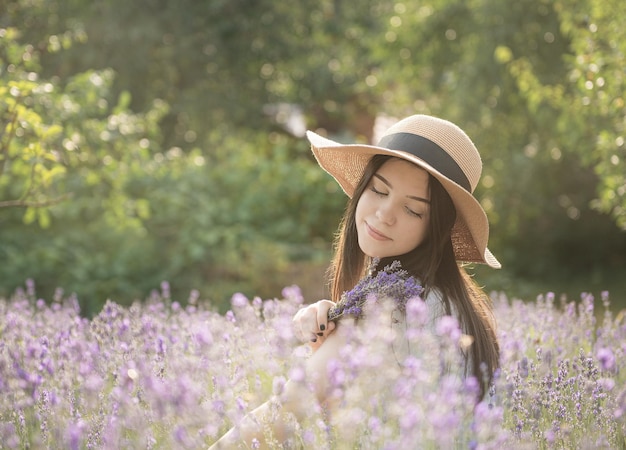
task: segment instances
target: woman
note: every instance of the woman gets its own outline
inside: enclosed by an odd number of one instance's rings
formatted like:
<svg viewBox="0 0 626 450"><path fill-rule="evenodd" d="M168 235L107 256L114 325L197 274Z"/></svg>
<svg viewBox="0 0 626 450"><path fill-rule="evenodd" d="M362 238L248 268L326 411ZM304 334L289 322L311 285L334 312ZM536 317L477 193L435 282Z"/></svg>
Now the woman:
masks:
<svg viewBox="0 0 626 450"><path fill-rule="evenodd" d="M460 370L461 376L474 376L480 385L480 397L484 394L498 365L499 352L490 305L484 293L474 285L458 262L476 262L499 268L500 264L487 248L489 229L486 215L473 194L483 168L479 154L471 140L459 127L445 120L425 115L414 115L397 123L386 132L378 145L343 145L310 132L306 133L319 165L333 176L350 198L338 235L331 270L331 301L323 300L300 311L293 320L297 334L311 341L314 352L307 362L306 373L312 389L308 389L303 382L290 380L287 384L279 405L269 402L254 410L236 430L231 430L214 447L242 440L247 443L263 441L263 433L255 419L273 411L272 432L279 442L291 432L285 414L292 414L298 419L306 416L308 401L303 401L312 392L316 400L332 412L336 400L330 387L328 364L339 358L351 332L351 327L342 325L355 322L348 314L341 316L338 326L327 318L330 309L342 306L348 293L364 279L370 279L381 269L397 261L409 276L419 280L423 288L422 297L428 306L429 318L425 326L433 328L441 316L455 316L467 338ZM401 333L391 345L399 347L402 340Z"/></svg>

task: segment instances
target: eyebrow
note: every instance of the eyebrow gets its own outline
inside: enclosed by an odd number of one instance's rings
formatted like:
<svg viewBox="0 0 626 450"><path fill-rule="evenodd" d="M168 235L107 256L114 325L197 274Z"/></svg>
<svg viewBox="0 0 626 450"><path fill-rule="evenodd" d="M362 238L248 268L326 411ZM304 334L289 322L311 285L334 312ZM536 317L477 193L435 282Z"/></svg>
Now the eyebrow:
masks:
<svg viewBox="0 0 626 450"><path fill-rule="evenodd" d="M406 197L414 200L423 202L428 204L432 203L427 199L422 197L410 195L406 195L408 196ZM392 188L392 186L390 182L385 178L381 175L375 172L374 176L379 179L390 188Z"/></svg>

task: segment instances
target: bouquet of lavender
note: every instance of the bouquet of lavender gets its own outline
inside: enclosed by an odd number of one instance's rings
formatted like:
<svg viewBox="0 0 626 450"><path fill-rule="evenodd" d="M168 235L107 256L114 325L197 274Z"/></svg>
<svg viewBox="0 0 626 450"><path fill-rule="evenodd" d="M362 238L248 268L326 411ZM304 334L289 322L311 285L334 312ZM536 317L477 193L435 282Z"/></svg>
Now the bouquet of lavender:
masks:
<svg viewBox="0 0 626 450"><path fill-rule="evenodd" d="M345 315L349 315L359 318L363 316L363 307L369 299L386 298L393 299L400 311L404 312L406 303L409 299L421 296L423 289L418 280L402 268L399 261L395 261L380 271L374 276L370 273L356 284L354 288L344 293L338 303L328 311L328 320L335 320Z"/></svg>

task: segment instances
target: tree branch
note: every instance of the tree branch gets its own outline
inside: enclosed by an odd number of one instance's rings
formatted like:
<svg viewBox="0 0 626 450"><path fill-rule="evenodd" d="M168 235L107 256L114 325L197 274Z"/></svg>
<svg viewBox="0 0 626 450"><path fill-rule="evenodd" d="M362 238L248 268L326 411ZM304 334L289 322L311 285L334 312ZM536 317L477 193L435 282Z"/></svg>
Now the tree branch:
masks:
<svg viewBox="0 0 626 450"><path fill-rule="evenodd" d="M19 200L14 200L0 201L0 208L9 207L45 207L60 203L73 196L72 192L58 197L52 199L41 201L32 201L17 199Z"/></svg>
<svg viewBox="0 0 626 450"><path fill-rule="evenodd" d="M4 171L6 163L9 158L9 148L13 137L18 115L17 111L13 111L9 114L13 114L9 121L11 125L11 132L8 136L8 139L6 143L1 142L4 140L4 136L7 127L3 127L2 134L0 134L0 154L4 154L1 160L0 169L0 175L2 175Z"/></svg>

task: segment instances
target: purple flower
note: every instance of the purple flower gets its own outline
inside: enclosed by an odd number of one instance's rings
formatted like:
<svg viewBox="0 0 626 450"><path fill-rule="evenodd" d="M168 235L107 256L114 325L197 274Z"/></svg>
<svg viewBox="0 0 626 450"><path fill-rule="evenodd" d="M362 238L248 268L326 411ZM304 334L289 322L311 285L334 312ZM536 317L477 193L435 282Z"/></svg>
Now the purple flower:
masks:
<svg viewBox="0 0 626 450"><path fill-rule="evenodd" d="M164 299L170 299L170 294L171 294L169 282L165 281L162 281L161 284L161 294Z"/></svg>
<svg viewBox="0 0 626 450"><path fill-rule="evenodd" d="M174 431L174 437L176 441L177 442L186 446L188 446L188 441L187 434L185 430L182 426L177 426L175 430Z"/></svg>
<svg viewBox="0 0 626 450"><path fill-rule="evenodd" d="M455 317L451 316L443 316L437 321L436 328L437 334L441 336L445 336L449 337L452 341L456 342L461 336L461 332L458 321Z"/></svg>
<svg viewBox="0 0 626 450"><path fill-rule="evenodd" d="M25 282L27 290L27 295L30 297L34 297L35 295L35 284L34 280L29 278Z"/></svg>
<svg viewBox="0 0 626 450"><path fill-rule="evenodd" d="M400 416L399 421L400 427L404 430L409 430L415 426L419 419L416 410L413 408L407 408L407 410Z"/></svg>
<svg viewBox="0 0 626 450"><path fill-rule="evenodd" d="M293 300L297 304L302 304L304 300L300 287L296 285L288 286L282 289L282 294L283 298Z"/></svg>
<svg viewBox="0 0 626 450"><path fill-rule="evenodd" d="M341 365L338 361L333 359L327 364L328 378L331 386L336 387L342 387L346 381L346 374Z"/></svg>
<svg viewBox="0 0 626 450"><path fill-rule="evenodd" d="M379 418L375 416L373 416L369 418L368 425L368 429L369 429L371 433L375 435L379 433L381 429L381 422Z"/></svg>
<svg viewBox="0 0 626 450"><path fill-rule="evenodd" d="M236 399L236 403L239 410L242 411L242 412L247 410L247 402L243 399L241 397L237 397Z"/></svg>
<svg viewBox="0 0 626 450"><path fill-rule="evenodd" d="M68 448L73 450L77 450L81 448L82 436L87 425L80 419L77 423L70 423L67 430L67 440Z"/></svg>
<svg viewBox="0 0 626 450"><path fill-rule="evenodd" d="M518 371L522 378L527 378L529 373L528 368L529 367L528 363L528 359L527 357L523 357L518 363Z"/></svg>
<svg viewBox="0 0 626 450"><path fill-rule="evenodd" d="M195 289L194 289L190 291L190 292L188 300L188 303L192 305L196 305L198 302L200 295L199 291Z"/></svg>
<svg viewBox="0 0 626 450"><path fill-rule="evenodd" d="M279 395L283 392L286 381L285 377L281 376L276 376L273 380L272 386L273 385L272 391L274 395Z"/></svg>
<svg viewBox="0 0 626 450"><path fill-rule="evenodd" d="M240 293L236 293L232 296L231 300L231 304L233 307L237 307L242 308L248 305L249 303L248 299L247 298L244 294Z"/></svg>
<svg viewBox="0 0 626 450"><path fill-rule="evenodd" d="M407 300L405 307L406 314L408 322L413 324L422 325L427 321L428 317L428 308L425 302L419 297L412 297Z"/></svg>
<svg viewBox="0 0 626 450"><path fill-rule="evenodd" d="M394 261L392 264L377 272L375 276L368 275L357 283L353 289L345 292L339 302L329 310L328 316L329 320L335 320L345 315L361 317L363 313L363 308L365 304L376 299L390 299L394 300L398 309L404 313L406 309L407 300L422 296L423 288L417 279L409 275L407 271L402 269L399 261Z"/></svg>
<svg viewBox="0 0 626 450"><path fill-rule="evenodd" d="M602 291L601 294L601 298L604 306L608 308L610 303L609 296L609 291Z"/></svg>
<svg viewBox="0 0 626 450"><path fill-rule="evenodd" d="M477 379L475 377L471 376L466 379L464 384L467 391L468 392L475 396L479 395L480 389L479 384Z"/></svg>
<svg viewBox="0 0 626 450"><path fill-rule="evenodd" d="M609 371L613 370L615 366L615 357L611 349L607 348L598 349L597 358L600 363L601 370Z"/></svg>

